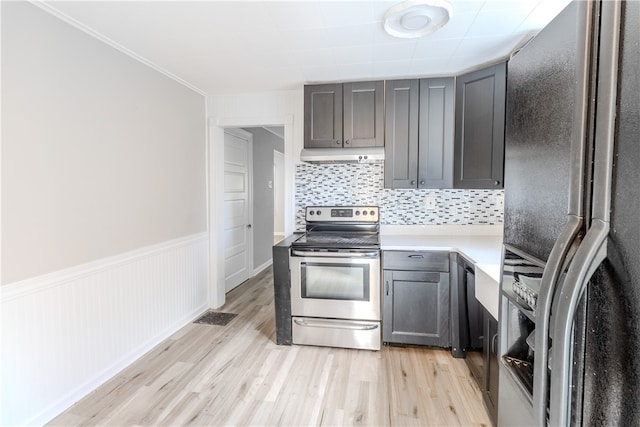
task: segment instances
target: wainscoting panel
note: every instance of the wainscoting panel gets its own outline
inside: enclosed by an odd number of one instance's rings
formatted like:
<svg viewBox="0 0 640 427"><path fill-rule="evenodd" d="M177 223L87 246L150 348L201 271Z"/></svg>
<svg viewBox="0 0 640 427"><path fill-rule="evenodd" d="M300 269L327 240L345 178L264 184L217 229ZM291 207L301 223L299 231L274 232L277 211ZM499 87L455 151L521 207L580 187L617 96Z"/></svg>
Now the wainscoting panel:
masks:
<svg viewBox="0 0 640 427"><path fill-rule="evenodd" d="M2 407L0 425L33 425L45 423L114 375L207 309L208 255L208 238L206 232L190 236L43 276L3 286L1 290L2 330L1 374L2 378Z"/></svg>

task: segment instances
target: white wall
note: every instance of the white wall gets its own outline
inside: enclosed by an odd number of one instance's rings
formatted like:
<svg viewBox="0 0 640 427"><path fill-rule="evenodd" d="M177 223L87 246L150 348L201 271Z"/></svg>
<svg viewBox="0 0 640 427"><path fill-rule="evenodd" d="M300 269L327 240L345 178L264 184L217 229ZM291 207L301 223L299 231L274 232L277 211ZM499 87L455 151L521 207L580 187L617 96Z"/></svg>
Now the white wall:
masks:
<svg viewBox="0 0 640 427"><path fill-rule="evenodd" d="M2 2L2 265L2 283L6 284L153 244L206 230L205 149L206 133L205 98L200 95L26 2Z"/></svg>
<svg viewBox="0 0 640 427"><path fill-rule="evenodd" d="M0 425L42 425L207 309L209 245L207 229L206 180L206 104L203 96L26 2L1 2L2 82L2 189L1 202L2 252L0 389Z"/></svg>

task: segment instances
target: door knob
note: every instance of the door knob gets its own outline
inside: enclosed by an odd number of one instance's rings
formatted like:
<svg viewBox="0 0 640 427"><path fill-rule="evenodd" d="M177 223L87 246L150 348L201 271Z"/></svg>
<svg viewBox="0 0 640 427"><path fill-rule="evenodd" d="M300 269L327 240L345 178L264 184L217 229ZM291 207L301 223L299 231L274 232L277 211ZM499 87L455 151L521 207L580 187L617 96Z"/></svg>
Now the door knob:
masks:
<svg viewBox="0 0 640 427"><path fill-rule="evenodd" d="M251 224L247 224L246 227L247 229L251 229L252 227L252 225Z"/></svg>

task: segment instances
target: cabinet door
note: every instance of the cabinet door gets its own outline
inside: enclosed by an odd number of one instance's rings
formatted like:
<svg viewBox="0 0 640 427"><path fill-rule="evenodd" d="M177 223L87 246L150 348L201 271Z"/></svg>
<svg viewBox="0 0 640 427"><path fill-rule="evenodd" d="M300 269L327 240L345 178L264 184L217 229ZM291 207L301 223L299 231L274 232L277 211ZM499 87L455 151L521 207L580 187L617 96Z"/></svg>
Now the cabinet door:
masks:
<svg viewBox="0 0 640 427"><path fill-rule="evenodd" d="M384 84L381 80L372 82L343 83L344 109L343 115L344 133L344 147L361 147L384 146Z"/></svg>
<svg viewBox="0 0 640 427"><path fill-rule="evenodd" d="M439 78L437 79L420 79L419 136L418 161L419 168L418 173L418 188L453 188L454 115L454 80L450 78Z"/></svg>
<svg viewBox="0 0 640 427"><path fill-rule="evenodd" d="M342 112L343 104L343 89L342 84L325 84L321 85L309 85L304 87L304 148L343 147L343 141Z"/></svg>
<svg viewBox="0 0 640 427"><path fill-rule="evenodd" d="M506 64L503 63L458 77L456 81L456 105L454 167L454 188L476 188L497 189L503 187L505 99L506 79Z"/></svg>
<svg viewBox="0 0 640 427"><path fill-rule="evenodd" d="M387 81L385 91L385 153L384 184L385 188L417 188L418 154L419 84L418 79L408 80Z"/></svg>
<svg viewBox="0 0 640 427"><path fill-rule="evenodd" d="M449 273L385 270L384 277L383 342L449 347Z"/></svg>

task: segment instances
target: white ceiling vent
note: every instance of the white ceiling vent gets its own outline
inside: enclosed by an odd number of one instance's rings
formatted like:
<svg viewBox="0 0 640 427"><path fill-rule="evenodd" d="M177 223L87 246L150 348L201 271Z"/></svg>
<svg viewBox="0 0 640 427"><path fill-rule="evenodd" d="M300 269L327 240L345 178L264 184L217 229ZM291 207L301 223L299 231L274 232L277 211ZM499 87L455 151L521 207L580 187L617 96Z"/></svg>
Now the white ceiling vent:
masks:
<svg viewBox="0 0 640 427"><path fill-rule="evenodd" d="M408 0L394 6L389 9L385 14L383 23L385 31L392 36L402 38L416 38L425 36L434 32L441 28L448 22L452 15L453 9L450 3L444 0Z"/></svg>

